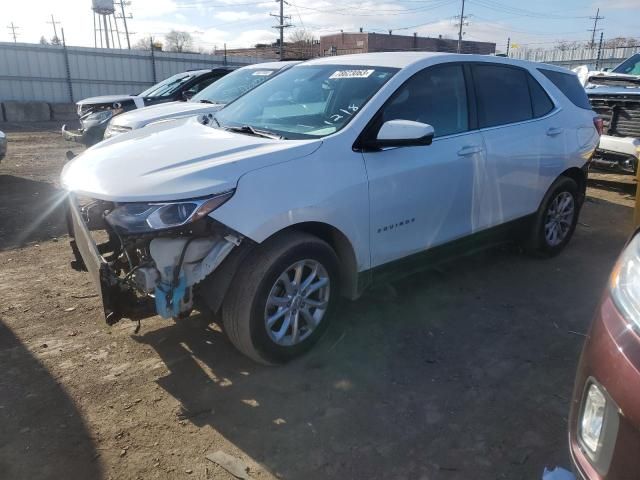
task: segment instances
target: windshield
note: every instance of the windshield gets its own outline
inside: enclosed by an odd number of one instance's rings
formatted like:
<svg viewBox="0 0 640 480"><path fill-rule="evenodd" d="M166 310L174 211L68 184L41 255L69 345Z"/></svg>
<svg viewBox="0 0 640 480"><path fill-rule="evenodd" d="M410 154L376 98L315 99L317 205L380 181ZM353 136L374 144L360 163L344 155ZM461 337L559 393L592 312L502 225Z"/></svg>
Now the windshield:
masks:
<svg viewBox="0 0 640 480"><path fill-rule="evenodd" d="M623 62L612 70L614 73L618 73L634 75L640 75L640 54L635 54Z"/></svg>
<svg viewBox="0 0 640 480"><path fill-rule="evenodd" d="M231 102L240 96L256 87L268 79L273 77L280 68L243 68L230 73L221 79L217 81L193 97L191 101L196 102L200 102L204 101L219 104L226 104Z"/></svg>
<svg viewBox="0 0 640 480"><path fill-rule="evenodd" d="M184 73L180 73L170 77L146 90L139 94L139 96L146 97L152 97L167 96L174 93L186 83L193 78L194 74Z"/></svg>
<svg viewBox="0 0 640 480"><path fill-rule="evenodd" d="M288 139L317 138L335 133L345 126L377 91L396 73L399 69L369 66L321 65L301 65L290 69L278 75L272 80L261 85L232 103L216 114L216 120L224 127L241 127L246 126L272 132Z"/></svg>

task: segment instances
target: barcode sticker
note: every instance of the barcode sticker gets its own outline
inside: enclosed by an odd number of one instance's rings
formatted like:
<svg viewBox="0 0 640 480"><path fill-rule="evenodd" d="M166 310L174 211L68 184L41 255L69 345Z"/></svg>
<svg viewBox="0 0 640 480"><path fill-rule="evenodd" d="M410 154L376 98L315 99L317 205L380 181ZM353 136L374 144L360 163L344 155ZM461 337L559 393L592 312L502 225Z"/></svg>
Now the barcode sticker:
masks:
<svg viewBox="0 0 640 480"><path fill-rule="evenodd" d="M376 70L370 69L368 70L347 70L337 71L332 74L328 79L336 79L359 78L368 78Z"/></svg>

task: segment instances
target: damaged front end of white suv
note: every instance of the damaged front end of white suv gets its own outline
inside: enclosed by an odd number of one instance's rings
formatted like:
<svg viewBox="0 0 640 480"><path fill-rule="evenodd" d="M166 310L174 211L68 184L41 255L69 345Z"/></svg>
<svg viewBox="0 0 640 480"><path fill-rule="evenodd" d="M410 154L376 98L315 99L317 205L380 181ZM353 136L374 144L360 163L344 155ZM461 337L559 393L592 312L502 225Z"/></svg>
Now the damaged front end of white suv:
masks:
<svg viewBox="0 0 640 480"><path fill-rule="evenodd" d="M231 198L233 190L208 197L174 202L120 203L79 198L72 194L68 198L68 217L72 248L76 259L73 264L76 269L89 271L101 297L106 321L112 325L124 317L136 320L157 314L165 318L187 316L193 308L196 287L212 273L232 251L244 241L243 236L212 219L207 215Z"/></svg>

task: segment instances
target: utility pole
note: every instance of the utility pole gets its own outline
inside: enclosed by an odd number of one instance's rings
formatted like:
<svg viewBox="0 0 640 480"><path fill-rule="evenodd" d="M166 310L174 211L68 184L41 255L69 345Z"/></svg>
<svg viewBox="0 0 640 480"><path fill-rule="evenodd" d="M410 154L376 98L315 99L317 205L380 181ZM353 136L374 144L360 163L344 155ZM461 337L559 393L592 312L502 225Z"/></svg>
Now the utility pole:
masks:
<svg viewBox="0 0 640 480"><path fill-rule="evenodd" d="M601 57L603 41L603 32L601 32L600 35L599 45L598 47L596 63L595 68L597 70L599 69Z"/></svg>
<svg viewBox="0 0 640 480"><path fill-rule="evenodd" d="M51 21L46 23L52 24L51 25L53 26L54 34L54 39L58 39L59 41L59 38L57 34L57 30L56 25L59 24L60 24L60 22L56 22L54 18L53 14L51 14Z"/></svg>
<svg viewBox="0 0 640 480"><path fill-rule="evenodd" d="M465 15L464 17L465 0L462 0L461 12L460 16L459 25L459 30L457 48L457 54L461 53L462 47L462 31L464 23Z"/></svg>
<svg viewBox="0 0 640 480"><path fill-rule="evenodd" d="M508 37L507 44L506 53L506 57L509 57L510 45L510 37Z"/></svg>
<svg viewBox="0 0 640 480"><path fill-rule="evenodd" d="M594 48L595 44L595 37L596 31L600 31L603 29L598 29L597 26L599 20L602 20L606 17L599 16L599 9L598 7L597 12L595 17L589 17L589 18L594 20L594 22L593 29L590 30L592 34L591 38L590 47L592 49Z"/></svg>
<svg viewBox="0 0 640 480"><path fill-rule="evenodd" d="M6 28L12 31L11 35L12 35L14 43L17 43L17 35L16 30L20 28L16 26L15 26L13 22L11 22L11 24Z"/></svg>
<svg viewBox="0 0 640 480"><path fill-rule="evenodd" d="M273 27L274 28L279 29L279 57L281 61L284 59L284 29L293 26L290 24L284 24L285 19L290 20L290 17L284 17L284 0L276 0L279 4L279 15L270 15L279 18L279 24Z"/></svg>
<svg viewBox="0 0 640 480"><path fill-rule="evenodd" d="M130 50L131 49L130 42L130 38L127 23L127 18L132 18L131 16L127 17L124 7L125 5L125 0L120 0L119 4L121 8L121 17L123 21L125 32L127 44L127 48ZM129 4L129 2L126 3ZM117 26L117 21L116 24Z"/></svg>

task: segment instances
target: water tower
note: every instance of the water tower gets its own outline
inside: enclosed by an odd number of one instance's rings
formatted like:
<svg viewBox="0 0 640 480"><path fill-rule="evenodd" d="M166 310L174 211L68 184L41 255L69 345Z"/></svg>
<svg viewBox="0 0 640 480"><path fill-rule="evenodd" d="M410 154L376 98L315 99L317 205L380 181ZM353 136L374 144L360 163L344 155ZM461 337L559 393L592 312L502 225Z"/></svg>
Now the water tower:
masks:
<svg viewBox="0 0 640 480"><path fill-rule="evenodd" d="M94 16L94 44L97 48L99 43L99 47L115 48L114 33L120 46L120 38L115 10L114 0L92 0L92 8Z"/></svg>

